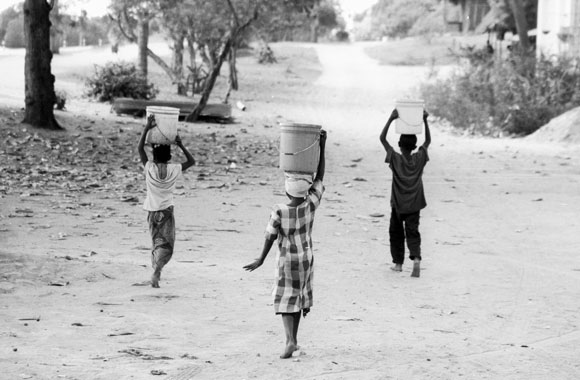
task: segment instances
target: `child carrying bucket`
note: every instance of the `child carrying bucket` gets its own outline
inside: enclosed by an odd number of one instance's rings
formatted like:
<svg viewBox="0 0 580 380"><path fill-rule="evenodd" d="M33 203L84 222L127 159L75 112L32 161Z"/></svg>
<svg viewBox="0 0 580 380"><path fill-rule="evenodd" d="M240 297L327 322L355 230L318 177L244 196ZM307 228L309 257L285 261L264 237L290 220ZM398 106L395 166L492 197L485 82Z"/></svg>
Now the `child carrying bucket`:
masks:
<svg viewBox="0 0 580 380"><path fill-rule="evenodd" d="M195 164L195 160L189 151L184 146L179 135L175 136L175 143L183 152L186 157L187 161L180 164L169 163L171 156L171 146L164 144L152 144L153 161L149 160L144 148L148 133L157 126L154 114L147 116L147 123L142 133L138 146L138 151L145 170L145 179L147 190L147 194L143 207L148 213L148 220L152 241L152 261L153 273L151 279L151 286L158 289L162 268L170 261L173 253L175 238L174 200L173 193L177 180L183 171Z"/></svg>
<svg viewBox="0 0 580 380"><path fill-rule="evenodd" d="M387 140L387 133L392 122L400 117L398 110L394 109L380 135L380 140L387 153L386 160L392 172L391 205L391 213L389 230L390 244L390 251L394 265L391 269L397 272L401 272L404 261L405 245L405 239L410 252L409 258L413 261L412 277L420 277L421 247L421 236L419 230L420 210L426 207L422 177L424 167L429 159L428 150L431 140L429 126L427 121L428 113L421 108L423 121L425 129L425 140L416 153L412 153L417 143L417 135L402 133L399 140L400 153L396 152Z"/></svg>
<svg viewBox="0 0 580 380"><path fill-rule="evenodd" d="M290 358L294 351L298 350L297 336L299 324L302 315L306 316L313 304L313 291L312 287L313 273L313 255L311 234L316 210L320 204L324 190L323 181L325 170L325 153L326 131L321 130L318 145L320 153L315 177L312 182L313 174L297 173L286 173L285 188L289 203L274 206L266 229L265 240L261 256L252 263L243 267L247 270L253 271L262 265L276 239L278 240L278 252L276 258L276 281L273 292L275 313L281 315L286 335L286 344L280 358Z"/></svg>

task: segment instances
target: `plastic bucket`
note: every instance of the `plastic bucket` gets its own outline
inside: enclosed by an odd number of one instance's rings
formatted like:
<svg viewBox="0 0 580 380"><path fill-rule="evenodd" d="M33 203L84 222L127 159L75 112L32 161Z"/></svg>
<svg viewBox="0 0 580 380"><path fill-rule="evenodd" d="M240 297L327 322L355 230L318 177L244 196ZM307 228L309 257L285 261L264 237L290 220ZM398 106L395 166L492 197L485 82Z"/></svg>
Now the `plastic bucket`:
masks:
<svg viewBox="0 0 580 380"><path fill-rule="evenodd" d="M177 135L177 127L179 120L179 115L180 111L179 108L156 106L146 106L146 119L152 114L154 114L157 126L149 131L147 138L147 142L153 144L164 144L168 145L174 143Z"/></svg>
<svg viewBox="0 0 580 380"><path fill-rule="evenodd" d="M400 134L421 134L423 130L423 122L424 100L414 100L406 99L404 100L397 100L395 107L398 112L399 118L395 120L396 124L396 132Z"/></svg>
<svg viewBox="0 0 580 380"><path fill-rule="evenodd" d="M284 171L288 172L307 173L314 173L317 169L320 153L319 141L321 129L321 125L287 123L289 124L281 124L280 131L280 168Z"/></svg>

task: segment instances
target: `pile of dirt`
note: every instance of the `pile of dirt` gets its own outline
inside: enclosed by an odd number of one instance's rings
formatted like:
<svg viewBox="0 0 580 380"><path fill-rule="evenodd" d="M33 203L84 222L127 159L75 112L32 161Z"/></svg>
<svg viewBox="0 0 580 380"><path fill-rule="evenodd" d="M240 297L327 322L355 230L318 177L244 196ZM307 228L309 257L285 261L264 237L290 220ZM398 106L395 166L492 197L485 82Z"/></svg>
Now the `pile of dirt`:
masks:
<svg viewBox="0 0 580 380"><path fill-rule="evenodd" d="M553 119L547 124L542 127L537 131L528 137L529 140L540 142L554 142L565 143L580 144L580 107L577 107Z"/></svg>

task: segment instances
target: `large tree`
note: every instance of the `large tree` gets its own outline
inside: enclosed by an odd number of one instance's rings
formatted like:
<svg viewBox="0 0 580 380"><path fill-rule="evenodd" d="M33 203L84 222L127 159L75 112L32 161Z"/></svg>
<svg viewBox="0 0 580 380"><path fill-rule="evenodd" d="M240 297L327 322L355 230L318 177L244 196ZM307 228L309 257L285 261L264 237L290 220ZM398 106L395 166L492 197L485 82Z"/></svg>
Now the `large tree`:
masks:
<svg viewBox="0 0 580 380"><path fill-rule="evenodd" d="M219 0L209 2L199 0L191 2L196 11L190 14L191 29L189 35L193 40L187 42L199 46L209 64L209 73L204 83L201 97L197 106L191 114L187 116L187 121L196 121L208 101L223 64L234 52L238 39L258 17L262 1L247 0L249 1ZM235 70L235 64L229 70ZM207 15L214 15L208 19Z"/></svg>
<svg viewBox="0 0 580 380"><path fill-rule="evenodd" d="M50 129L62 129L54 117L54 106L56 98L54 88L55 77L51 72L51 66L52 54L50 48L50 25L49 15L55 0L49 2L45 0L25 0L24 5L24 31L26 43L25 64L25 106L23 122L38 127Z"/></svg>
<svg viewBox="0 0 580 380"><path fill-rule="evenodd" d="M116 21L119 28L124 37L131 43L137 43L138 47L138 67L141 74L146 78L148 74L148 57L153 53L149 51L148 45L150 30L150 23L160 11L160 4L164 1L156 0L114 0L111 5L113 13L110 17Z"/></svg>

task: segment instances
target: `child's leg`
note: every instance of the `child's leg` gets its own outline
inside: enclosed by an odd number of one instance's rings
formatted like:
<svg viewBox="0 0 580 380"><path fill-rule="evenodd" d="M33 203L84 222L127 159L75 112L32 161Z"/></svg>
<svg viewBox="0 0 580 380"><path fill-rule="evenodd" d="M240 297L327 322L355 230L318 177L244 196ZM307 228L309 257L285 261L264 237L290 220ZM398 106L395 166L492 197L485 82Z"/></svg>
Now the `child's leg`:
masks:
<svg viewBox="0 0 580 380"><path fill-rule="evenodd" d="M298 327L299 321L300 313L282 313L282 318L286 336L286 346L283 352L280 356L280 358L285 359L291 357L293 352L297 350L297 344L295 338L295 334L297 334Z"/></svg>
<svg viewBox="0 0 580 380"><path fill-rule="evenodd" d="M413 277L420 277L421 248L421 236L419 230L420 212L410 214L405 217L405 231L406 235L407 243L410 253L410 259L414 261L412 274L410 275Z"/></svg>
<svg viewBox="0 0 580 380"><path fill-rule="evenodd" d="M158 288L162 269L171 259L173 252L173 247L175 240L175 221L172 207L168 208L168 209L161 211L150 212L148 217L153 246L152 255L152 266L154 271L151 278L152 287Z"/></svg>
<svg viewBox="0 0 580 380"><path fill-rule="evenodd" d="M390 248L393 263L396 265L390 269L397 271L401 271L404 260L404 249L405 233L403 225L403 221L401 220L400 216L394 208L392 208L389 228Z"/></svg>
<svg viewBox="0 0 580 380"><path fill-rule="evenodd" d="M301 317L301 312L297 312L299 313L295 313L294 323L293 328L293 340L297 351L298 348L297 335L300 321Z"/></svg>

